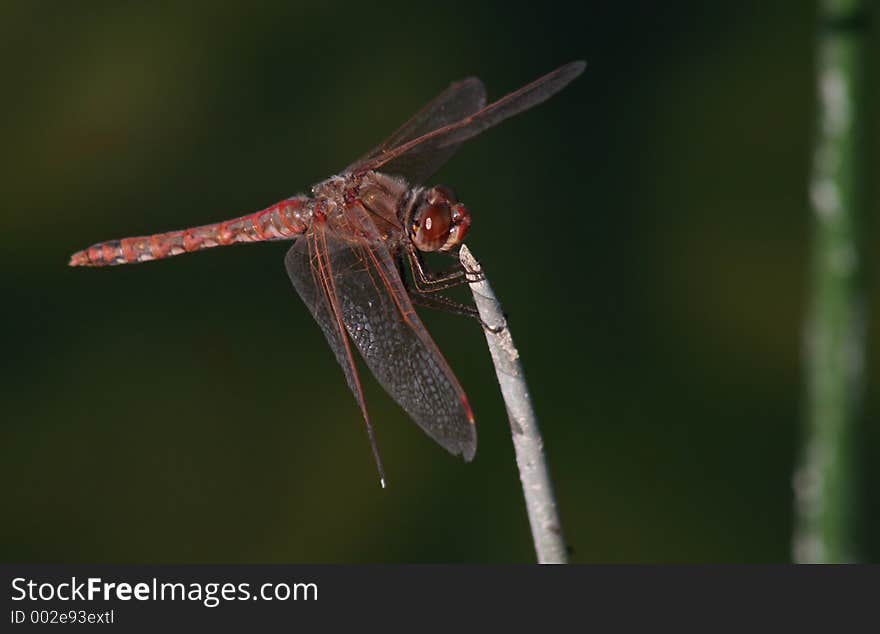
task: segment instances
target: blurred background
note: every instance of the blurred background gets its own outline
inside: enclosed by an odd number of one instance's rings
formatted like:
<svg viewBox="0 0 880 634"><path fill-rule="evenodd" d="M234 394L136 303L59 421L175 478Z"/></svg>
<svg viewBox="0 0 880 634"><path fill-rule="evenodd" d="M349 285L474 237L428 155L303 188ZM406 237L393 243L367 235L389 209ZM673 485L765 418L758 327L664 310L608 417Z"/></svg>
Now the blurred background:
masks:
<svg viewBox="0 0 880 634"><path fill-rule="evenodd" d="M792 477L803 407L801 340L811 228L807 195L814 113L814 9L810 2L553 3L391 2L378 9L354 2L178 3L4 3L0 9L2 240L2 399L0 560L10 562L527 562L535 560L505 413L481 330L469 319L429 312L424 319L468 393L479 423L479 451L471 465L453 458L426 437L366 374L366 390L390 484L380 490L360 414L324 338L290 285L282 264L287 244L239 246L135 266L88 270L67 268L70 253L101 240L193 226L263 208L337 171L372 147L453 80L477 74L495 98L574 58L589 61L586 73L553 100L470 141L433 180L453 187L474 215L469 241L508 312L540 421L573 562L783 562L791 559ZM863 557L880 560L880 429L880 394L873 379L880 361L880 312L869 316L868 378L863 425ZM880 303L876 260L869 260L869 301ZM879 245L869 222L869 253Z"/></svg>

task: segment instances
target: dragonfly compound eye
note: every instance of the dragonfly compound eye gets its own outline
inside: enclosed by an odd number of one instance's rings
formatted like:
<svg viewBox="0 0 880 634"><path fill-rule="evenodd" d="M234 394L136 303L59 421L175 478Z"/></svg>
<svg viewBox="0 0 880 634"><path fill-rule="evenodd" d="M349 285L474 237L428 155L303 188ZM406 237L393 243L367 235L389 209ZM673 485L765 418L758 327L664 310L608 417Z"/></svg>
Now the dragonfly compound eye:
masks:
<svg viewBox="0 0 880 634"><path fill-rule="evenodd" d="M422 251L447 251L461 243L468 230L471 223L470 215L464 205L457 203L451 206L444 201L439 203L425 202L419 209L414 221L412 239L416 247Z"/></svg>
<svg viewBox="0 0 880 634"><path fill-rule="evenodd" d="M454 192L449 187L442 185L434 185L427 193L427 199L430 204L438 204L445 203L451 205L457 202L457 198Z"/></svg>
<svg viewBox="0 0 880 634"><path fill-rule="evenodd" d="M452 222L452 213L447 203L439 204L425 204L422 208L415 229L414 242L421 251L434 251L442 249L446 245Z"/></svg>

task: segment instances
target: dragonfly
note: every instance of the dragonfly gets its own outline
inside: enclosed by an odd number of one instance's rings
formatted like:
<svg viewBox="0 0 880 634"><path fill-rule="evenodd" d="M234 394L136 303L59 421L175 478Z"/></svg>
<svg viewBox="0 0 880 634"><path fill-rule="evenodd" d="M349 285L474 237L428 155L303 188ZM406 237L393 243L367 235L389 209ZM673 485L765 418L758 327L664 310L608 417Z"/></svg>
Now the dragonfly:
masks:
<svg viewBox="0 0 880 634"><path fill-rule="evenodd" d="M157 260L219 246L266 241L293 240L284 260L291 283L320 327L341 368L362 414L382 488L386 479L355 361L355 348L377 381L429 437L454 455L473 460L477 443L475 419L463 388L413 307L418 305L475 315L477 311L452 301L441 292L470 281L459 263L442 272L429 269L424 253L437 252L455 256L472 223L470 213L448 186L424 184L466 141L509 118L548 100L582 73L586 64L579 60L563 66L486 106L485 85L475 76L453 83L413 116L381 144L334 176L312 186L309 194L294 195L257 212L216 223L168 232L101 242L71 255L70 266L101 267Z"/></svg>

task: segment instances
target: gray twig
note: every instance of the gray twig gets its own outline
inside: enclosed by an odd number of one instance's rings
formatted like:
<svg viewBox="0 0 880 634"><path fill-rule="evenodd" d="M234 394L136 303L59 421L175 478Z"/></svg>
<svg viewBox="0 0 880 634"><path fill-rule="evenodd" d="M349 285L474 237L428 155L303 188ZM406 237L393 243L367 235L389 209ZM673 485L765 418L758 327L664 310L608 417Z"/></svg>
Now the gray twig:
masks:
<svg viewBox="0 0 880 634"><path fill-rule="evenodd" d="M539 563L567 563L567 554L550 477L543 449L543 444L517 351L500 304L496 298L479 263L464 244L460 251L460 261L472 280L470 284L476 307L484 324L484 331L509 418L515 452L536 552Z"/></svg>

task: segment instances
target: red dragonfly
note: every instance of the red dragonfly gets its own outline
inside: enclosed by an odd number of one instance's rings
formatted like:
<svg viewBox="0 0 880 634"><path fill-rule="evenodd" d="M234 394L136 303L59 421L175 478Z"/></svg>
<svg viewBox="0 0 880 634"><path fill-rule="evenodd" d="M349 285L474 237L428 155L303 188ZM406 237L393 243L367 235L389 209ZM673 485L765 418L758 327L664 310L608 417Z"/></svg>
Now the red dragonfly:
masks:
<svg viewBox="0 0 880 634"><path fill-rule="evenodd" d="M258 212L222 222L171 232L102 242L72 255L70 266L104 266L142 262L229 244L293 239L284 264L294 287L317 321L342 368L363 415L383 488L384 475L354 358L352 343L384 389L432 439L450 452L470 462L476 451L475 420L463 389L413 308L413 304L474 314L474 310L455 304L436 292L467 282L460 264L443 273L427 269L421 253L437 251L454 254L472 224L468 210L446 186L422 187L423 182L445 163L465 140L552 97L583 72L585 64L579 60L565 65L487 106L484 84L474 76L452 84L376 148L337 175L313 186L310 195L295 195Z"/></svg>

